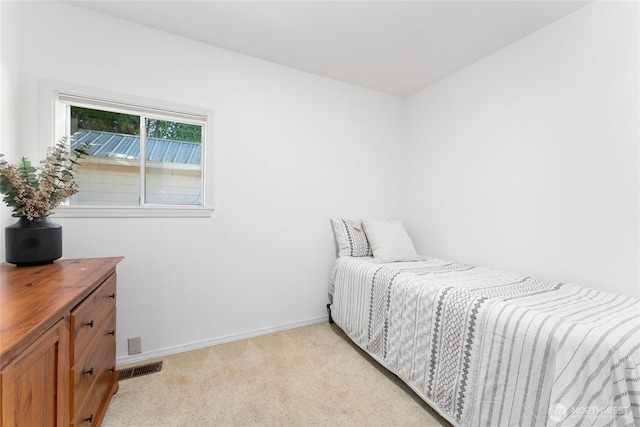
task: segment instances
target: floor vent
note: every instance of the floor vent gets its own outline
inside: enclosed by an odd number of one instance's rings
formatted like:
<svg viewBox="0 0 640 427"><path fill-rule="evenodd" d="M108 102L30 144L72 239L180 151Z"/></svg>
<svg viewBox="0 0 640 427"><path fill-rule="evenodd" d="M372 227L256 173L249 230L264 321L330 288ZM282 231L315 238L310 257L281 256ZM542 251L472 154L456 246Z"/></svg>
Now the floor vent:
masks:
<svg viewBox="0 0 640 427"><path fill-rule="evenodd" d="M120 381L132 378L146 375L158 372L160 372L162 367L162 361L139 366L123 369L119 371L119 379Z"/></svg>

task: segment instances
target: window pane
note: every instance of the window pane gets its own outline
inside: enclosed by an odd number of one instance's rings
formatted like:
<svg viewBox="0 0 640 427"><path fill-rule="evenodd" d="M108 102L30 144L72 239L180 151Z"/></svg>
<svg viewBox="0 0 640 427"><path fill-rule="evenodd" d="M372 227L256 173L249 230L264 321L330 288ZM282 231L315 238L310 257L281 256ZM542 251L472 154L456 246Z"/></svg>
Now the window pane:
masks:
<svg viewBox="0 0 640 427"><path fill-rule="evenodd" d="M138 206L140 194L140 136L140 116L78 107L70 106L70 141L72 149L82 146L87 140L92 143L86 150L90 155L80 161L80 165L77 169L77 180L81 191L70 199L70 205L97 206Z"/></svg>
<svg viewBox="0 0 640 427"><path fill-rule="evenodd" d="M176 206L204 206L203 183L203 152L204 134L208 115L197 114L147 106L95 99L78 95L58 94L56 106L56 135L70 135L71 148L84 147L84 143L91 142L90 146L85 149L90 155L80 160L76 176L81 191L70 199L69 204L77 206L119 206L126 207L147 205Z"/></svg>
<svg viewBox="0 0 640 427"><path fill-rule="evenodd" d="M152 119L145 119L146 136L145 151L146 169L146 202L150 204L173 205L202 205L202 126L178 122Z"/></svg>

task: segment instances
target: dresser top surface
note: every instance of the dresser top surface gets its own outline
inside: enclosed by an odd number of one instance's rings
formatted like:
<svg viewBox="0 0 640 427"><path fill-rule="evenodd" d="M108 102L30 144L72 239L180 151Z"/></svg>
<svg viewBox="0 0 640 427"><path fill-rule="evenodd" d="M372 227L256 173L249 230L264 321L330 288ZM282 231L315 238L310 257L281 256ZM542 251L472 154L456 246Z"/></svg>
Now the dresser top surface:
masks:
<svg viewBox="0 0 640 427"><path fill-rule="evenodd" d="M34 340L66 315L108 277L115 272L115 266L124 258L120 257L57 260L50 264L37 266L19 267L4 263L0 265L0 369L13 359L13 355Z"/></svg>

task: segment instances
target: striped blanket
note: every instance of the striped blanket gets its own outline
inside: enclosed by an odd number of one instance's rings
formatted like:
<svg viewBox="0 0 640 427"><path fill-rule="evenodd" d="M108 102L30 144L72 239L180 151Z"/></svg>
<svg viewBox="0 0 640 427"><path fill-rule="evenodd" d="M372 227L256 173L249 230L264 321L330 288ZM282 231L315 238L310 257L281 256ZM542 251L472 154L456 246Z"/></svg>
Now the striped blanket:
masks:
<svg viewBox="0 0 640 427"><path fill-rule="evenodd" d="M433 259L417 262L377 264L370 258L341 257L337 261L330 280L333 319L352 340L405 382L422 398L456 426L558 425L583 426L640 425L640 300L566 283L557 283L490 269Z"/></svg>

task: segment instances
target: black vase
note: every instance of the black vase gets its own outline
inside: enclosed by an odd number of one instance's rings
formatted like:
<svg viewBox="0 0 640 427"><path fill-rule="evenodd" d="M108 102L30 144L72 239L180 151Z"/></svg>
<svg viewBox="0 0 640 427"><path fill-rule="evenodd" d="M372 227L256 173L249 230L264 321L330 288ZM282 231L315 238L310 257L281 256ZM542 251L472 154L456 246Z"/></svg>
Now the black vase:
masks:
<svg viewBox="0 0 640 427"><path fill-rule="evenodd" d="M16 223L5 228L5 246L6 262L22 266L44 264L51 263L62 256L62 226L53 222L47 217L37 217L30 220L26 217L20 217Z"/></svg>

